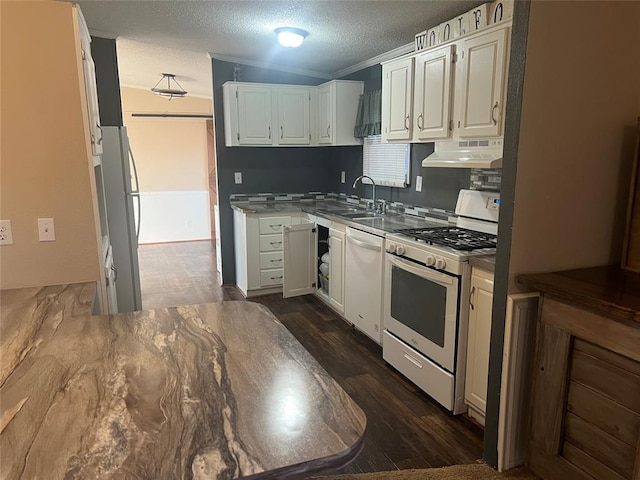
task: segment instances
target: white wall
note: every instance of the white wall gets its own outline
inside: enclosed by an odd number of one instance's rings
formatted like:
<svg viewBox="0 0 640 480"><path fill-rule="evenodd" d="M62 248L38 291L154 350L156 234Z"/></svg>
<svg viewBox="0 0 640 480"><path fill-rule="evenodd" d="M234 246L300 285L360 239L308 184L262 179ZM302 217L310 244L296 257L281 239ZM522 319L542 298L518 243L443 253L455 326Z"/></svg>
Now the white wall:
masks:
<svg viewBox="0 0 640 480"><path fill-rule="evenodd" d="M211 216L209 212L209 175L207 149L207 135L206 118L165 118L133 117L132 113L212 114L212 103L210 99L194 97L177 98L170 101L155 95L148 89L121 87L124 118L138 170L140 183L142 216L140 238L140 243L156 243L205 239L211 239Z"/></svg>
<svg viewBox="0 0 640 480"><path fill-rule="evenodd" d="M640 2L557 2L533 1L531 5L518 155L510 267L510 294L522 290L515 280L518 274L555 271L615 263L619 262L621 241L624 224L624 196L630 180L622 176L634 153L625 139L625 128L637 124L640 100Z"/></svg>

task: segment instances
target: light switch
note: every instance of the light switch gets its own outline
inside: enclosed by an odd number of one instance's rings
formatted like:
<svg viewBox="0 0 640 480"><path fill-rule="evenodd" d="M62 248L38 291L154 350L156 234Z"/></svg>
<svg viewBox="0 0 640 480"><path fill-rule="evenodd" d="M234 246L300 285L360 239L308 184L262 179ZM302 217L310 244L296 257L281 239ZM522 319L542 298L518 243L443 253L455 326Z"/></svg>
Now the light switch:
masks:
<svg viewBox="0 0 640 480"><path fill-rule="evenodd" d="M421 192L422 190L422 176L417 176L416 179L416 190L417 192Z"/></svg>
<svg viewBox="0 0 640 480"><path fill-rule="evenodd" d="M341 171L341 183L345 183L346 179L346 173L345 171Z"/></svg>
<svg viewBox="0 0 640 480"><path fill-rule="evenodd" d="M39 241L44 242L55 241L54 218L38 218L38 223Z"/></svg>
<svg viewBox="0 0 640 480"><path fill-rule="evenodd" d="M235 184L242 184L242 173L240 172L235 172L234 174Z"/></svg>

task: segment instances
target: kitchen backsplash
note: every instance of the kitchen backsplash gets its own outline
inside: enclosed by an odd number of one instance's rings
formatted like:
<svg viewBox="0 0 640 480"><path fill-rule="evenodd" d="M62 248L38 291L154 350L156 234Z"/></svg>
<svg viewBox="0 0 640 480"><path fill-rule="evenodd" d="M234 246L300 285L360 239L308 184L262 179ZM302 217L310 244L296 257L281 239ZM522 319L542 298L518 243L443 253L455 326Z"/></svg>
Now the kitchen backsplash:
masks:
<svg viewBox="0 0 640 480"><path fill-rule="evenodd" d="M470 188L473 190L479 190L500 191L501 177L501 169L471 169L470 176Z"/></svg>

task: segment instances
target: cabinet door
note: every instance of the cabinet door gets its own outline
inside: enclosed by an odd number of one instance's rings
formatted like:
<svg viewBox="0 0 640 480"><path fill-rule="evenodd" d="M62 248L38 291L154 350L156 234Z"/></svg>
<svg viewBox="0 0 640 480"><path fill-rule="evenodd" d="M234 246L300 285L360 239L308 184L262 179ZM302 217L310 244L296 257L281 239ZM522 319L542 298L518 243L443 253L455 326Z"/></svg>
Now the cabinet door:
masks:
<svg viewBox="0 0 640 480"><path fill-rule="evenodd" d="M329 86L321 87L318 91L318 143L323 144L331 144L333 136L332 133L332 89L330 84Z"/></svg>
<svg viewBox="0 0 640 480"><path fill-rule="evenodd" d="M453 65L455 50L455 45L450 45L416 56L414 95L414 110L413 117L415 117L413 139L418 140L444 139L450 137L453 75Z"/></svg>
<svg viewBox="0 0 640 480"><path fill-rule="evenodd" d="M382 238L347 228L345 262L345 318L352 323L360 330L380 344L382 340L382 295L383 279L382 281L384 255Z"/></svg>
<svg viewBox="0 0 640 480"><path fill-rule="evenodd" d="M97 93L97 86L95 72L95 66L91 56L90 45L90 40L81 35L82 60L84 87L88 113L88 120L90 129L92 153L94 157L93 161L94 165L100 164L100 156L103 152L103 145L102 130L100 120Z"/></svg>
<svg viewBox="0 0 640 480"><path fill-rule="evenodd" d="M462 74L459 93L460 102L459 119L459 134L460 138L475 137L500 136L502 132L502 124L506 64L507 40L508 28L472 37L463 42L462 59Z"/></svg>
<svg viewBox="0 0 640 480"><path fill-rule="evenodd" d="M344 313L344 266L345 244L345 234L336 230L330 229L329 234L330 271L329 278L329 299L332 306L340 313Z"/></svg>
<svg viewBox="0 0 640 480"><path fill-rule="evenodd" d="M317 245L315 224L309 223L302 223L284 227L284 266L283 295L285 298L314 293L316 288L316 257Z"/></svg>
<svg viewBox="0 0 640 480"><path fill-rule="evenodd" d="M307 145L311 143L310 126L310 108L311 96L310 89L306 88L282 88L277 91L278 118L279 122L278 141L279 145Z"/></svg>
<svg viewBox="0 0 640 480"><path fill-rule="evenodd" d="M469 321L467 355L467 367L465 383L465 400L470 406L484 416L486 409L487 388L488 376L493 294L493 280L490 274L475 275L472 276L469 312Z"/></svg>
<svg viewBox="0 0 640 480"><path fill-rule="evenodd" d="M254 86L244 85L240 85L237 90L238 98L238 122L239 136L238 140L240 145L270 145L274 142L272 140L271 121L272 114L271 97L271 87L258 85Z"/></svg>
<svg viewBox="0 0 640 480"><path fill-rule="evenodd" d="M412 133L412 99L413 76L414 58L410 58L383 65L382 78L382 128L384 140L410 140Z"/></svg>

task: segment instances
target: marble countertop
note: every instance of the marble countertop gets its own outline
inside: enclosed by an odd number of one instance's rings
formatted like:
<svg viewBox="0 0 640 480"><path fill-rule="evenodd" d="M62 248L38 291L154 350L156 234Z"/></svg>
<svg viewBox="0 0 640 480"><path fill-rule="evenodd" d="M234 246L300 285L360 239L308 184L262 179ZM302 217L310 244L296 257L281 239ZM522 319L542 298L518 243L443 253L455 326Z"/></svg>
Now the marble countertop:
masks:
<svg viewBox="0 0 640 480"><path fill-rule="evenodd" d="M93 283L1 291L0 347L3 355L0 382L0 478L87 478L194 479L287 478L343 466L360 451L366 424L365 414L265 306L249 302L226 302L89 317L95 290Z"/></svg>
<svg viewBox="0 0 640 480"><path fill-rule="evenodd" d="M334 200L319 200L315 201L259 202L231 202L232 208L245 214L287 214L303 212L318 216L381 236L388 233L403 229L427 227L435 224L446 225L446 221L439 219L427 217L420 217L393 213L379 214L373 217L355 219L346 217L335 211L346 208L356 208L364 211L364 207L345 202Z"/></svg>

